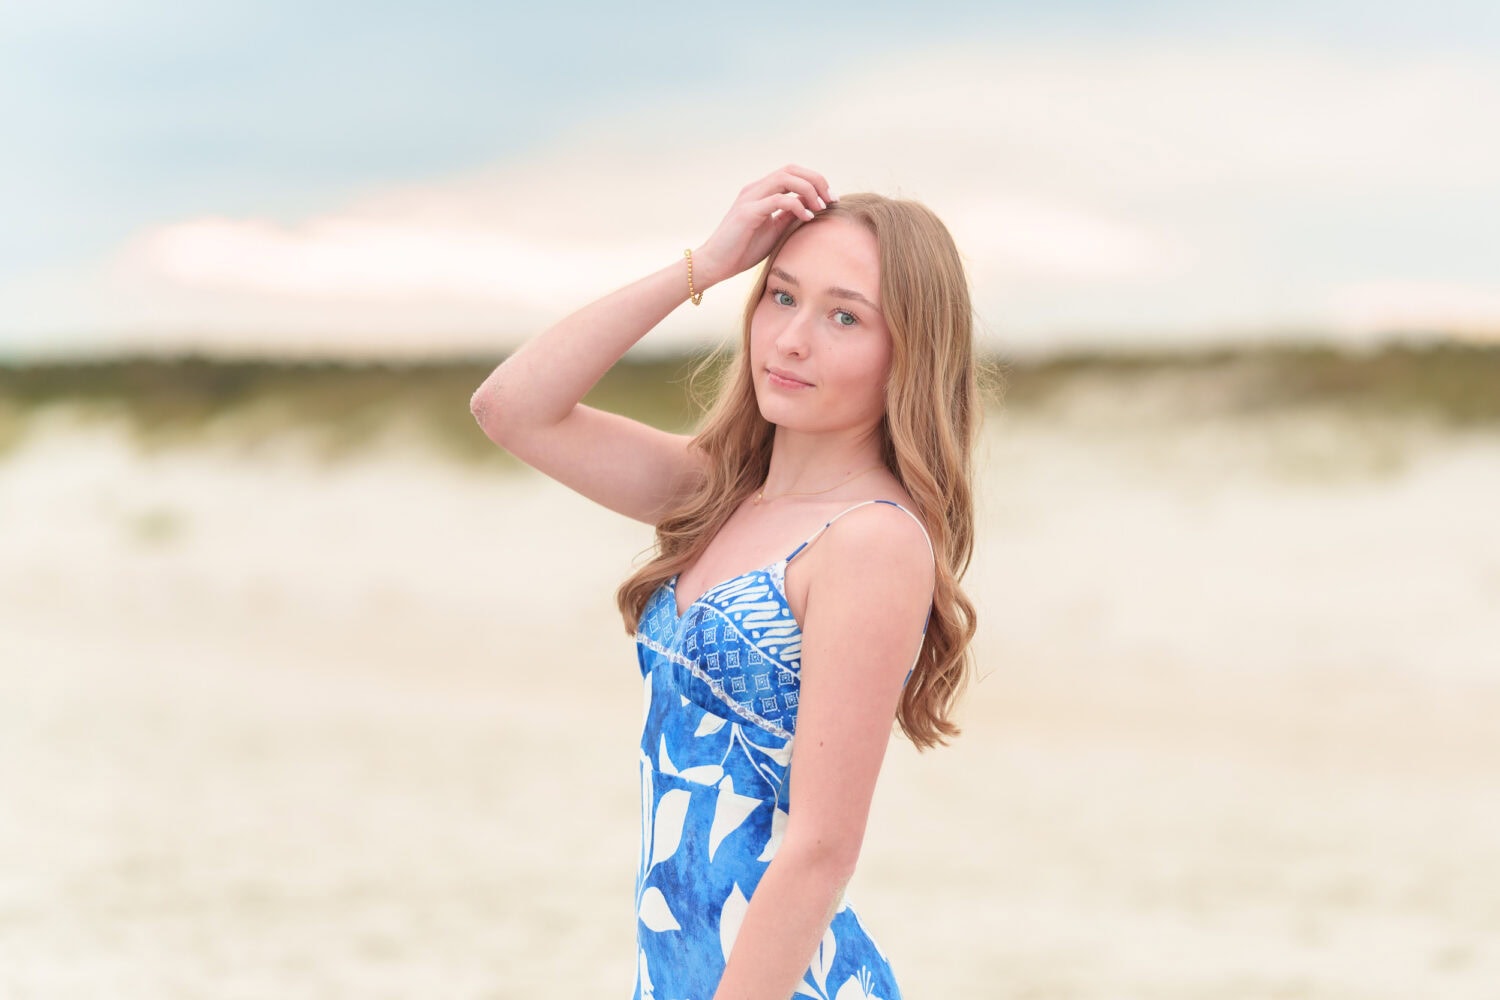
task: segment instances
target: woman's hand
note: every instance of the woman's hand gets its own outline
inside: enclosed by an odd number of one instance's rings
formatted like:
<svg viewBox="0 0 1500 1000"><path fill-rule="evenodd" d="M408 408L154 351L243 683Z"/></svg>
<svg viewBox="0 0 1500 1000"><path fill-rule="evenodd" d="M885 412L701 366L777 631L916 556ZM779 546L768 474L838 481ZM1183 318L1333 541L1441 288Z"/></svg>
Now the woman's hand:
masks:
<svg viewBox="0 0 1500 1000"><path fill-rule="evenodd" d="M693 254L695 285L705 288L739 273L763 260L794 217L806 221L836 198L821 174L793 163L742 188L728 213L715 231Z"/></svg>

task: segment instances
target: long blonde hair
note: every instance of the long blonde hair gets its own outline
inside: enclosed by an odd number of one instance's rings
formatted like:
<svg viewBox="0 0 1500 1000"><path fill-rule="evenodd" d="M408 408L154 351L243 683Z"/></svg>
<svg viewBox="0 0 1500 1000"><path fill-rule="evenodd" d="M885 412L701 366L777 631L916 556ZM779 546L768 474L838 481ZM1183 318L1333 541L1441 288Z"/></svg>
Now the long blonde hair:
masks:
<svg viewBox="0 0 1500 1000"><path fill-rule="evenodd" d="M971 642L976 629L975 608L958 584L971 559L974 541L973 452L983 417L978 360L974 354L972 306L962 259L947 228L926 205L869 193L844 194L817 217L838 216L864 224L877 238L880 258L879 305L892 339L892 358L880 435L885 463L909 494L937 552L935 596L923 646L901 698L896 722L918 750L941 744L962 731L950 718L958 698L973 677ZM738 351L719 372L709 408L692 443L708 456L706 478L656 526L656 556L626 579L615 595L628 633L634 635L650 597L668 578L692 565L732 514L766 478L775 428L759 412L749 360L751 320L779 251L803 222L796 221L782 234L768 254L745 307ZM695 377L714 365L718 350L697 366Z"/></svg>

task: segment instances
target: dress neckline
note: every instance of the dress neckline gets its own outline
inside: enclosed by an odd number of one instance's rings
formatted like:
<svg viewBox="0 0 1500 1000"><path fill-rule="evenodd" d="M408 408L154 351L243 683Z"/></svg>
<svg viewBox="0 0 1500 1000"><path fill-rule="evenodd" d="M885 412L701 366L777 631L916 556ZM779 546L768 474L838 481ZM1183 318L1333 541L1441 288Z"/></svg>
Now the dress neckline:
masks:
<svg viewBox="0 0 1500 1000"><path fill-rule="evenodd" d="M679 612L677 604L677 580L681 573L675 573L667 579L675 627L679 625L693 607L705 601L710 595L735 582L757 573L767 573L779 566L783 567L782 584L774 586L791 615L790 602L784 587L784 573L791 560L815 540L838 519L854 510L872 503L888 504L906 513L916 521L924 535L935 560L936 555L926 528L917 516L898 502L882 498L875 498L861 501L837 513L786 556L765 565L753 568L711 586ZM775 585L775 574L770 574Z"/></svg>
<svg viewBox="0 0 1500 1000"><path fill-rule="evenodd" d="M722 581L710 587L680 610L678 610L677 583L679 574L673 574L667 581L668 591L675 622L680 623L695 606L702 603L714 593L731 584L758 573L769 574L772 569L788 564L792 556L808 543L804 542L790 555L783 557L768 564L751 569ZM788 599L783 588L779 586L775 588L787 606L788 611L791 611ZM774 586L775 580L773 575L772 581Z"/></svg>

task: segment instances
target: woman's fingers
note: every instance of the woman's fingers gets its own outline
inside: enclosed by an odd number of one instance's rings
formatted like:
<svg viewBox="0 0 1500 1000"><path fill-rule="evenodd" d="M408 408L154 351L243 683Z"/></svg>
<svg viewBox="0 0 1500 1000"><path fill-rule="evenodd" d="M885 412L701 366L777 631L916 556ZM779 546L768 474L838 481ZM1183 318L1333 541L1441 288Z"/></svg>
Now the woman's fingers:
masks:
<svg viewBox="0 0 1500 1000"><path fill-rule="evenodd" d="M822 174L794 164L789 165L743 187L728 214L697 252L703 275L710 283L738 273L763 258L781 230L792 218L809 222L834 199Z"/></svg>
<svg viewBox="0 0 1500 1000"><path fill-rule="evenodd" d="M828 202L837 200L825 177L816 171L790 163L783 171L802 181L810 190L811 197L807 199L810 205L815 204L819 210L826 208Z"/></svg>
<svg viewBox="0 0 1500 1000"><path fill-rule="evenodd" d="M791 202L793 211L798 213L805 219L810 220L815 217L815 211L808 207L801 196L795 193L790 193L786 196ZM817 198L817 203L820 209L826 207L821 198Z"/></svg>
<svg viewBox="0 0 1500 1000"><path fill-rule="evenodd" d="M783 218L792 217L809 220L815 217L815 213L805 205L798 194L793 192L786 192L770 195L750 204L751 210L758 217L779 221Z"/></svg>
<svg viewBox="0 0 1500 1000"><path fill-rule="evenodd" d="M783 180L784 186L800 196L801 203L810 208L821 210L826 208L826 201L821 197L812 181L795 174L785 174Z"/></svg>
<svg viewBox="0 0 1500 1000"><path fill-rule="evenodd" d="M761 198L778 192L795 191L801 194L805 204L818 210L826 208L828 201L833 200L833 195L825 178L820 173L795 164L791 164L772 173L746 189Z"/></svg>
<svg viewBox="0 0 1500 1000"><path fill-rule="evenodd" d="M813 188L813 195L821 203L820 208L825 207L827 203L838 200L825 177L819 172L790 163L784 170L797 176L808 182Z"/></svg>

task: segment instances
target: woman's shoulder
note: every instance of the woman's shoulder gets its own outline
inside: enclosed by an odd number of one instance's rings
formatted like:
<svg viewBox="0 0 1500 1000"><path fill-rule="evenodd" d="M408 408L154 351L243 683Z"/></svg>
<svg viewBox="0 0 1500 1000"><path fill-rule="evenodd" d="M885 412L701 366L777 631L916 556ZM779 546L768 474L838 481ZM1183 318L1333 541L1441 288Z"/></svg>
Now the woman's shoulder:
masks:
<svg viewBox="0 0 1500 1000"><path fill-rule="evenodd" d="M915 527L920 527L922 536L930 538L930 531L916 505L899 481L892 477L890 483L870 493L863 500L849 500L837 506L833 517L841 517L846 513L866 507L883 513L861 515L861 520L873 518L876 524L893 522L902 519L913 522Z"/></svg>
<svg viewBox="0 0 1500 1000"><path fill-rule="evenodd" d="M934 569L935 552L929 531L905 491L891 490L862 500L845 503L829 521L821 543L820 572L831 572L833 576L846 578L851 574L874 573L882 577L895 576L925 578L930 582Z"/></svg>
<svg viewBox="0 0 1500 1000"><path fill-rule="evenodd" d="M905 496L890 495L875 497L847 505L836 517L842 527L835 525L829 533L845 540L845 545L874 545L884 548L913 548L925 554L930 543L930 534L914 504Z"/></svg>
<svg viewBox="0 0 1500 1000"><path fill-rule="evenodd" d="M787 581L787 595L798 621L806 621L803 613L816 582L818 590L830 585L847 593L850 580L879 581L889 589L894 579L911 588L911 598L926 607L933 589L935 561L927 530L909 497L897 483L894 488L873 490L860 495L820 503L820 527L795 550ZM888 589L885 595L899 603L901 596Z"/></svg>
<svg viewBox="0 0 1500 1000"><path fill-rule="evenodd" d="M820 620L862 624L852 627L865 628L878 627L869 617L871 607L879 607L880 628L891 627L899 634L922 627L934 596L937 573L935 551L926 530L907 503L890 496L887 502L865 502L841 517L825 531L805 576L807 606L821 608Z"/></svg>

